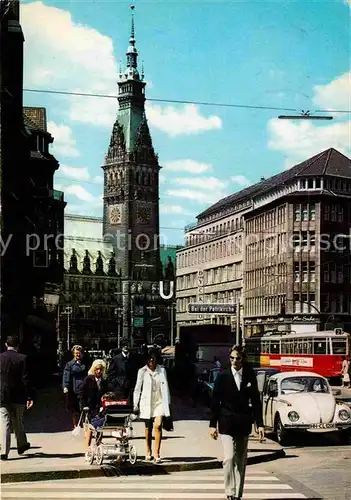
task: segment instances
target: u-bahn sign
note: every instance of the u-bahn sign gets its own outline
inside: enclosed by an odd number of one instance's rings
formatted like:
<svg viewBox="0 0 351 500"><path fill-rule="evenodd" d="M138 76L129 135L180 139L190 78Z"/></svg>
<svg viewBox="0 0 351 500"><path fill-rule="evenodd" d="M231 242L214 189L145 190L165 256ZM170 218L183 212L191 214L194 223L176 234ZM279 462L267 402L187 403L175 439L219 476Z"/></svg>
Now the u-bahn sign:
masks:
<svg viewBox="0 0 351 500"><path fill-rule="evenodd" d="M236 304L219 304L189 303L188 306L188 313L203 314L236 314Z"/></svg>

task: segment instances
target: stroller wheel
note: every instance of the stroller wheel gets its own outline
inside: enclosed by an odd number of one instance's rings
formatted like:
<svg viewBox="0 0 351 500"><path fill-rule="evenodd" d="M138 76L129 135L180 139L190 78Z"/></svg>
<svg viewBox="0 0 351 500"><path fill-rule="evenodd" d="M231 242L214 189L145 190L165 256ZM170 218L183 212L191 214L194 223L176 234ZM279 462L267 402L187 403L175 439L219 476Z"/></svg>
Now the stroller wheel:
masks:
<svg viewBox="0 0 351 500"><path fill-rule="evenodd" d="M85 453L85 458L86 462L90 465L92 465L94 461L95 453L94 446L89 446Z"/></svg>
<svg viewBox="0 0 351 500"><path fill-rule="evenodd" d="M95 457L97 465L102 465L103 461L103 446L100 444L96 449L96 455Z"/></svg>
<svg viewBox="0 0 351 500"><path fill-rule="evenodd" d="M136 449L134 445L131 445L129 448L129 461L131 465L134 465L136 463L137 459L137 454Z"/></svg>

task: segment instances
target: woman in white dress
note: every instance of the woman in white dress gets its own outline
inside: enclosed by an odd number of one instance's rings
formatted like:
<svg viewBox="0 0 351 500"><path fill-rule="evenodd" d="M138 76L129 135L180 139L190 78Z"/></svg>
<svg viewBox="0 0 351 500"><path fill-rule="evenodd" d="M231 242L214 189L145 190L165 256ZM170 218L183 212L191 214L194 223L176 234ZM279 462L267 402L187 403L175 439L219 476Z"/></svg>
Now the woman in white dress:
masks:
<svg viewBox="0 0 351 500"><path fill-rule="evenodd" d="M162 425L163 417L170 417L170 394L165 367L158 364L158 354L156 350L152 349L148 352L147 364L139 370L133 397L134 411L139 411L140 419L145 420L146 455L145 460L152 461L152 433L153 427L155 434L155 452L154 459L155 463L161 463L160 450L162 438Z"/></svg>

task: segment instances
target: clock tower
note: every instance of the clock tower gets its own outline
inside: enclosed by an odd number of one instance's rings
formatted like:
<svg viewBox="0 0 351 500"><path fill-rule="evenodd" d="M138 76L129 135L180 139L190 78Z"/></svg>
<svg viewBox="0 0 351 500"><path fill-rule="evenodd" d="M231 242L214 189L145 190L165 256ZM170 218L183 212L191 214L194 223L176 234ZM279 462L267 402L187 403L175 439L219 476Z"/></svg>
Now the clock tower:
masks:
<svg viewBox="0 0 351 500"><path fill-rule="evenodd" d="M114 244L116 265L121 277L121 293L123 304L123 336L133 337L133 320L136 308L139 312L146 308L146 300L153 300L150 294L160 280L159 227L159 168L158 157L154 150L145 112L145 86L143 70L139 73L137 61L138 53L135 44L135 35L133 11L134 5L132 8L131 30L125 71L120 68L118 83L118 102L119 106L103 168L104 174L104 207L103 222L104 238ZM132 304L141 303L138 309ZM139 318L140 322L135 322L140 325L143 321ZM145 310L142 315L145 319Z"/></svg>

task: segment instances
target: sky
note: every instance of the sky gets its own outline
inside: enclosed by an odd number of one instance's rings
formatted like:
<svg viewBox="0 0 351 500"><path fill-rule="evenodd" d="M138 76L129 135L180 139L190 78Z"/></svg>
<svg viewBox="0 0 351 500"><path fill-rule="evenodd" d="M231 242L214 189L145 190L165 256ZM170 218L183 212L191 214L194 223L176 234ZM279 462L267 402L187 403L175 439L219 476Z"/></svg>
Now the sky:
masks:
<svg viewBox="0 0 351 500"><path fill-rule="evenodd" d="M330 147L351 156L350 114L332 112L332 121L280 120L278 116L288 111L217 106L218 104L293 109L298 113L307 110L350 110L350 4L347 0L207 1L138 1L134 3L136 43L139 54L139 67L144 62L147 99L146 112L154 146L160 161L160 231L167 244L183 244L185 226L196 221L196 216L221 198L292 166ZM120 63L125 67L131 20L130 2L114 0L21 1L21 22L25 38L24 57L24 89L104 94L107 98L50 94L46 92L24 92L24 105L47 107L48 131L55 137L51 151L61 164L55 175L55 188L65 191L66 213L102 216L103 173L102 169L117 111L117 80ZM212 105L152 101L153 99L208 103Z"/></svg>

